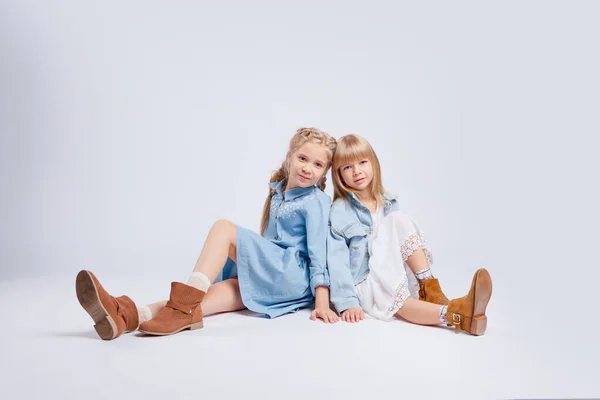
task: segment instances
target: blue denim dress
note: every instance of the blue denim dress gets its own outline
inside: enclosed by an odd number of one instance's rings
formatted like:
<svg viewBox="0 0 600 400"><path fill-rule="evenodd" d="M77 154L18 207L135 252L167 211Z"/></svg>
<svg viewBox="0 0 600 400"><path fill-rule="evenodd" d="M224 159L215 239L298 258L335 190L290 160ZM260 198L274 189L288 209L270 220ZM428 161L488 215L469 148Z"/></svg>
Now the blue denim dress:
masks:
<svg viewBox="0 0 600 400"><path fill-rule="evenodd" d="M223 270L221 279L238 278L243 303L250 310L273 318L299 309L311 305L315 300L314 296L316 287L321 286L329 287L329 277L326 265L326 244L329 233L328 220L331 203L331 198L317 187L296 188L283 192L286 181L280 181L269 185L273 189L268 224L263 236L237 225L237 254L237 265L229 258Z"/></svg>

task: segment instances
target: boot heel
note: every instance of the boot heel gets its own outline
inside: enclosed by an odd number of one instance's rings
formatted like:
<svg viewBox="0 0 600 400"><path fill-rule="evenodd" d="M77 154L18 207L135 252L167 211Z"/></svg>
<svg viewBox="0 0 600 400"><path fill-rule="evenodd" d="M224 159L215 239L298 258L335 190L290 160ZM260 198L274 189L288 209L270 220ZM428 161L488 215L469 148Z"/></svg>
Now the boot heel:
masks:
<svg viewBox="0 0 600 400"><path fill-rule="evenodd" d="M88 304L84 307L84 308L92 318L93 319L95 323L97 323L103 320L108 316L108 312L104 309L99 301L95 301Z"/></svg>
<svg viewBox="0 0 600 400"><path fill-rule="evenodd" d="M97 290L90 275L87 271L80 271L76 280L76 290L78 299L81 305L95 322L96 323L106 318L108 313L101 304Z"/></svg>
<svg viewBox="0 0 600 400"><path fill-rule="evenodd" d="M484 315L481 315L473 317L471 324L471 328L470 333L474 335L483 335L486 329L487 325L487 317Z"/></svg>
<svg viewBox="0 0 600 400"><path fill-rule="evenodd" d="M99 336L104 340L110 340L114 339L117 335L117 329L116 325L108 315L107 317L98 321L94 327Z"/></svg>
<svg viewBox="0 0 600 400"><path fill-rule="evenodd" d="M195 323L190 326L190 330L195 330L203 328L203 321L201 321L196 323Z"/></svg>

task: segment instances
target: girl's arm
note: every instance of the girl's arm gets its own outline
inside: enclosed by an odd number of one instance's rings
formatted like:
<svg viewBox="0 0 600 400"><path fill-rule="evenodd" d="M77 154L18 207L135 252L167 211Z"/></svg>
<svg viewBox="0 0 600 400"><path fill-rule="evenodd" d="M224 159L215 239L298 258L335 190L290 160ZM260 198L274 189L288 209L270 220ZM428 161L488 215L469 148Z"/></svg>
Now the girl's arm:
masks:
<svg viewBox="0 0 600 400"><path fill-rule="evenodd" d="M307 248L310 261L309 269L310 275L310 285L312 293L316 298L316 291L317 287L323 286L328 288L330 284L329 279L329 274L326 267L326 250L328 230L329 209L331 202L328 196L323 196L327 199L317 196L316 201L311 201L307 206L305 213L305 220L307 239Z"/></svg>
<svg viewBox="0 0 600 400"><path fill-rule="evenodd" d="M327 255L326 250L328 231L328 226L329 212L331 201L328 196L321 196L317 195L316 201L311 201L306 210L305 218L307 237L307 245L310 262L309 270L311 291L315 297L315 309L311 315L311 319L321 318L324 322L329 323L337 322L339 318L329 306L329 274L326 267Z"/></svg>
<svg viewBox="0 0 600 400"><path fill-rule="evenodd" d="M327 241L327 262L330 278L331 301L334 305L339 313L351 308L359 307L359 302L355 290L354 280L349 267L349 250L344 237L338 232L332 223Z"/></svg>

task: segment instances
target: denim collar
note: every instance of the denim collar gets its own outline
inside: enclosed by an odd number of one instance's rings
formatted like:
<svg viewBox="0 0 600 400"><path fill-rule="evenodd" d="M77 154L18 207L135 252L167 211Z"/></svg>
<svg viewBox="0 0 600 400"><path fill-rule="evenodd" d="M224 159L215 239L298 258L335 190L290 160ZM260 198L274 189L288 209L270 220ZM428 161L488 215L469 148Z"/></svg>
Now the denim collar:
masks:
<svg viewBox="0 0 600 400"><path fill-rule="evenodd" d="M287 181L285 179L278 182L273 182L269 184L270 188L276 190L274 191L283 196L284 200L292 200L302 196L314 190L315 186L304 187L299 187L282 192L282 189L286 186Z"/></svg>
<svg viewBox="0 0 600 400"><path fill-rule="evenodd" d="M386 193L383 194L384 202L387 205L391 203L393 201L397 201L397 197L386 192Z"/></svg>
<svg viewBox="0 0 600 400"><path fill-rule="evenodd" d="M384 193L383 194L384 202L384 206L387 207L397 200L396 196L390 194L386 192ZM360 201L354 192L348 191L349 196L354 203L358 206L363 207L361 208L366 208Z"/></svg>

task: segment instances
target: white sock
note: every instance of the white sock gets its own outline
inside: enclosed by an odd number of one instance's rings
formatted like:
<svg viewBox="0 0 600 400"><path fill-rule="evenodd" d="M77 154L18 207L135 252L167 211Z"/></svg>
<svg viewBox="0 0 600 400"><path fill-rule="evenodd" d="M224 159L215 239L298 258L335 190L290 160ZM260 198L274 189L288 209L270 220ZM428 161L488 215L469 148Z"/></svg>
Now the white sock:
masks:
<svg viewBox="0 0 600 400"><path fill-rule="evenodd" d="M448 323L447 314L448 305L444 305L442 306L441 306L439 314L440 321L442 324L446 324Z"/></svg>
<svg viewBox="0 0 600 400"><path fill-rule="evenodd" d="M188 280L187 285L194 287L202 291L207 292L209 287L211 286L211 282L209 278L204 274L200 272L193 272Z"/></svg>
<svg viewBox="0 0 600 400"><path fill-rule="evenodd" d="M139 322L140 324L148 321L152 319L153 317L152 313L149 307L147 305L145 306L139 307L138 310Z"/></svg>
<svg viewBox="0 0 600 400"><path fill-rule="evenodd" d="M419 281L423 280L432 279L434 278L432 273L431 272L430 268L429 268L418 271L415 275L416 277Z"/></svg>

